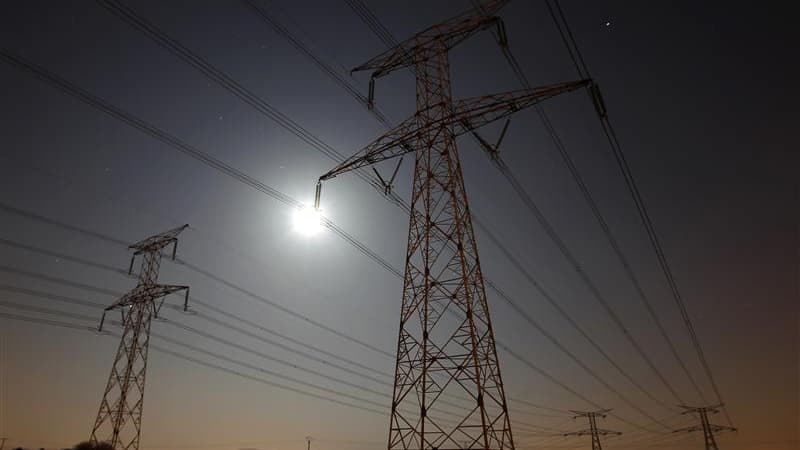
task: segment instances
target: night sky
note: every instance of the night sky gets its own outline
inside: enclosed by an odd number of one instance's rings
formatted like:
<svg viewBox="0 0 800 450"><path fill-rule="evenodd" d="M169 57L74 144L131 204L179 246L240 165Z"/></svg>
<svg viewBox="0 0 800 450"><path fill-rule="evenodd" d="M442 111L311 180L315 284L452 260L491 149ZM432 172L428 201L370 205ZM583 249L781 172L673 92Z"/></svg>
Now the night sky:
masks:
<svg viewBox="0 0 800 450"><path fill-rule="evenodd" d="M292 229L295 208L204 164L0 57L0 376L0 437L8 436L7 446L64 448L89 437L118 340L89 331L98 324L102 310L73 300L107 305L136 283L124 274L130 258L125 245L188 222L178 248L179 261L162 265L161 282L190 285L195 316L170 309L154 324L144 408L142 448L303 450L310 434L314 450L385 449L402 280L327 229L309 237ZM589 68L602 89L606 105L731 418L739 432L718 435L719 448L778 450L798 449L799 416L798 215L798 41L791 12L776 5L711 2L562 1L562 6ZM484 275L615 391L607 388L532 326L491 289L488 294L517 448L589 448L588 437L561 437L561 433L587 427L566 410L594 408L567 388L613 412L600 426L625 433L604 442L607 448L701 449L702 434L674 435L670 430L694 424L694 417L678 415L672 395L639 355L505 179L470 138L458 140L471 211L503 246L479 229L477 235ZM311 204L317 178L337 163L96 2L0 2L1 53L18 56L287 196ZM125 2L159 30L343 155L350 156L386 130L375 117L242 2ZM631 334L687 404L703 404L644 307L534 109L515 114L499 152ZM709 402L715 399L587 94L579 90L547 101L543 106L684 362ZM384 44L344 1L255 1L342 77L366 94L368 75L348 71L385 50ZM408 217L351 173L325 183L322 204L326 216L394 268L403 268ZM516 0L501 10L513 53L533 86L579 78L543 1ZM453 96L461 98L521 88L489 31L483 31L451 51ZM365 1L384 26L399 40L470 7L469 0L393 2ZM414 113L414 78L404 69L377 81L376 103L394 125ZM542 297L527 276L532 276L611 358L656 398L652 400L623 377ZM395 193L408 200L413 166L407 157L396 178ZM499 134L500 122L483 130L490 141ZM377 167L384 175L394 168L389 161ZM526 273L512 263L502 249L510 251ZM522 361L547 371L557 384ZM712 421L730 426L723 412Z"/></svg>

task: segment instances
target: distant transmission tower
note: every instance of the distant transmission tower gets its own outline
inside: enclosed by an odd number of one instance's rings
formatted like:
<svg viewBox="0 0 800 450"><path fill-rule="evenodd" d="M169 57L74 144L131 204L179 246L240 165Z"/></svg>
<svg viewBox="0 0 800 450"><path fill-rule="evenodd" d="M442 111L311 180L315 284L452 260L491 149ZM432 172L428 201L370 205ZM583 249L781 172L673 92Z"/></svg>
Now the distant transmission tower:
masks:
<svg viewBox="0 0 800 450"><path fill-rule="evenodd" d="M144 390L151 321L157 317L167 295L185 290L184 312L188 306L189 286L157 284L163 248L172 245L172 259L176 258L177 236L189 225L185 225L148 238L128 247L134 251L129 268L129 275L133 270L134 260L141 254L141 263L137 286L105 310L100 325L101 331L107 312L116 308L121 311L123 329L121 339L90 439L93 442L108 442L117 450L138 450L140 439Z"/></svg>
<svg viewBox="0 0 800 450"><path fill-rule="evenodd" d="M402 303L388 446L390 450L440 450L451 449L514 450L514 444L474 233L455 138L530 106L557 95L591 85L588 80L564 83L542 87L460 100L451 98L449 50L478 31L495 26L504 37L501 19L492 16L506 1L494 0L482 7L426 29L353 70L372 70L369 99L372 104L375 79L405 67L413 68L416 76L416 113L321 177L317 187L315 207L319 207L321 182L341 174L409 153L414 153L415 163ZM465 398L464 408L456 412L441 401L444 396Z"/></svg>
<svg viewBox="0 0 800 450"><path fill-rule="evenodd" d="M705 450L719 450L715 438L716 433L727 431L737 431L737 429L732 427L718 425L710 423L708 416L709 414L717 414L722 404L717 405L702 407L694 407L683 405L678 405L686 410L682 414L696 413L700 420L701 424L676 430L673 432L693 432L702 431L704 436Z"/></svg>
<svg viewBox="0 0 800 450"><path fill-rule="evenodd" d="M611 410L606 409L604 410L588 412L580 411L571 411L577 415L573 418L583 417L587 418L590 428L574 432L566 433L563 436L591 436L592 441L592 450L602 450L601 440L600 437L610 435L620 435L623 433L604 429L599 429L597 426L597 417L605 418L607 413Z"/></svg>
<svg viewBox="0 0 800 450"><path fill-rule="evenodd" d="M0 450L4 450L5 443L8 439L5 433L7 432L6 427L7 380L7 376L8 359L5 341L5 330L0 328Z"/></svg>

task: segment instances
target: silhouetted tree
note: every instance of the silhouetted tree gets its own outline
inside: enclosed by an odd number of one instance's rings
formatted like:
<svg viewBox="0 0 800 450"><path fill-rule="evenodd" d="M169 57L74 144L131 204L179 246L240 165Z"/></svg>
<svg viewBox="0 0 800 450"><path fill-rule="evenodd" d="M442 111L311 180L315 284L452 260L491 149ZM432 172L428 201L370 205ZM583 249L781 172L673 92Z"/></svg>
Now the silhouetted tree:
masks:
<svg viewBox="0 0 800 450"><path fill-rule="evenodd" d="M85 441L74 446L73 450L114 450L113 446L106 442L96 443Z"/></svg>

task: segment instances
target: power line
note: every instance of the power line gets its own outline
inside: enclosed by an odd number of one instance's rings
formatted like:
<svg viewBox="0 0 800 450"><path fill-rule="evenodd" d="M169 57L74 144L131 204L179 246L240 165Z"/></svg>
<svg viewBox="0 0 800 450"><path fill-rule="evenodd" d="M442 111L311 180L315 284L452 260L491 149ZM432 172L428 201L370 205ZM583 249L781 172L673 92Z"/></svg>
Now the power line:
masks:
<svg viewBox="0 0 800 450"><path fill-rule="evenodd" d="M151 349L210 368L231 374L246 379L304 395L376 414L386 415L385 412L354 404L299 389L294 387L252 376L236 370L174 352L158 346L151 345ZM71 329L96 333L96 329L94 327L71 323L57 321L35 317L23 316L15 314L0 312L0 317L8 319ZM241 363L221 355L211 353L209 356L215 357L259 371L264 371L259 368L245 363ZM62 315L61 311L50 310L46 313L53 315ZM94 321L94 317L82 316L81 320ZM103 334L118 337L115 333L104 330ZM185 344L174 341L178 345L187 348ZM163 336L153 334L159 338ZM98 307L103 306L97 303Z"/></svg>
<svg viewBox="0 0 800 450"><path fill-rule="evenodd" d="M268 12L267 9L252 0L242 0L243 4L248 7L275 31L285 39L299 52L306 56L332 80L342 88L360 104L365 107L379 119L383 123L388 126L389 123L385 116L377 109L368 105L368 98L365 96L343 76L315 54L308 46L295 36L283 25Z"/></svg>
<svg viewBox="0 0 800 450"><path fill-rule="evenodd" d="M258 295L183 260L176 258L175 262L227 286L261 302L267 306L274 307L313 325L335 333L339 332L304 315L298 313L275 302ZM112 243L127 245L125 241L100 233L71 225L17 208L0 203L0 210L69 230L81 234L94 237ZM62 259L127 276L127 272L120 270L113 266L88 260L9 240L0 238L0 244L6 245L37 253ZM120 296L121 292L98 287L53 277L8 266L0 265L0 270L28 277L35 278L54 283L58 283L110 296ZM527 401L511 398L511 400L536 408L544 409L560 413L567 411L553 408ZM294 339L282 334L278 334L232 314L226 313L228 317L247 323L258 328L275 334L287 340ZM192 302L210 309L215 312L220 310L192 296ZM370 349L369 344L351 337L351 341ZM391 354L378 348L373 349L391 358ZM26 293L22 288L11 287L17 292ZM91 303L84 302L79 304L85 306L96 306ZM9 286L0 284L0 289L9 289ZM325 352L315 347L311 347L314 351ZM550 380L557 381L556 377L548 376ZM515 353L516 359L525 359Z"/></svg>
<svg viewBox="0 0 800 450"><path fill-rule="evenodd" d="M280 379L349 398L371 404L377 407L383 407L383 404L360 398L312 383L307 382L266 369L253 366L190 344L186 344L165 336L151 333L160 339L189 349L193 351L254 369ZM337 379L296 365L264 354L201 331L175 321L161 319L164 322L169 323L197 335L252 353L256 354L262 358L288 365L300 370L368 392L378 395L385 396L387 395L358 385ZM96 321L96 317L72 313L0 300L0 305L45 314L56 315L73 319L92 322ZM46 293L41 293L29 290L28 295L62 300L64 296L52 296ZM102 308L103 304L96 304L95 307Z"/></svg>
<svg viewBox="0 0 800 450"><path fill-rule="evenodd" d="M531 316L526 312L507 300L506 294L501 290L490 280L486 280L486 284L491 287L504 299L529 323L533 325L539 332L591 376L600 383L607 389L645 417L665 428L669 428L667 425L660 422L652 415L634 403L617 389L612 386L606 381L594 370L581 360L573 353L564 347L552 334L548 332ZM596 403L592 402L592 407L601 408Z"/></svg>
<svg viewBox="0 0 800 450"><path fill-rule="evenodd" d="M398 41L393 35L378 19L362 0L344 0L362 21L366 25L374 32L387 48L392 48L398 45Z"/></svg>
<svg viewBox="0 0 800 450"><path fill-rule="evenodd" d="M646 207L615 131L597 91L595 101L596 108L599 102L603 107L602 111L598 108L599 118L605 134L612 149L618 167L625 181L626 186L635 205L641 221L646 230L649 239L671 291L695 350L713 389L719 403L724 404L721 394L689 315L685 304L664 252L652 221L649 216ZM549 0L546 0L553 19L559 29L564 44L568 48L578 73L589 77L589 71L574 37L558 0L552 0L558 12L557 17L554 12ZM723 411L730 426L734 426L728 411L725 407ZM563 24L566 35L562 32L559 23Z"/></svg>
<svg viewBox="0 0 800 450"><path fill-rule="evenodd" d="M503 173L523 200L527 207L533 214L548 236L556 245L559 250L574 269L576 273L615 324L622 332L626 339L666 387L679 403L682 401L680 397L664 375L657 367L638 342L633 336L596 285L583 268L580 263L552 225L524 189L519 181L508 169L504 162L498 159L498 167ZM656 399L653 395L648 393L649 397Z"/></svg>
<svg viewBox="0 0 800 450"><path fill-rule="evenodd" d="M332 377L322 373L261 353L224 339L209 335L205 332L177 322L161 320L188 331L275 362L285 365L356 388L365 390L377 395L386 396L383 393ZM197 316L208 321L270 344L311 360L334 367L352 374L360 376L385 386L390 386L387 382L351 370L306 353L265 338L199 312ZM118 296L122 293L90 285L5 266L0 266L0 270L50 282L66 285L106 295ZM55 300L72 304L97 308L103 308L101 304L14 286L0 284L0 290ZM25 249L29 251L57 257L78 263L116 272L114 268L82 259L46 250L42 250L32 246L24 245L17 246L13 241L1 240L3 244ZM258 328L285 338L289 337L262 327ZM191 301L196 304L209 305L190 296ZM462 407L451 402L443 401L448 406ZM231 318L242 321L243 319L231 314L226 314ZM315 347L307 346L317 351L323 351ZM75 318L86 318L89 316L76 316ZM516 410L524 414L528 412ZM336 355L330 354L337 358L341 358Z"/></svg>
<svg viewBox="0 0 800 450"><path fill-rule="evenodd" d="M0 56L7 62L24 69L33 74L38 78L85 102L180 151L185 154L206 164L213 168L286 204L295 207L301 207L302 203L224 163L210 155L191 146L173 136L76 86L75 85L5 49L0 49ZM402 278L401 272L366 246L325 217L324 224L336 234L366 256L372 259L387 270L397 276ZM533 366L528 361L525 365Z"/></svg>
<svg viewBox="0 0 800 450"><path fill-rule="evenodd" d="M291 386L257 377L232 369L175 352L155 345L151 345L151 349L188 361L207 367L272 386L280 389L289 391L357 409L381 415L387 415L384 411L378 410L344 401L307 391ZM96 332L94 327L66 322L57 321L35 317L24 316L10 313L0 312L0 317L8 319L59 327L83 331ZM118 334L107 331L103 333L118 338ZM224 360L226 359L233 360L222 355L214 355ZM60 315L53 311L52 315ZM256 368L253 370L262 371ZM154 336L161 337L153 333Z"/></svg>
<svg viewBox="0 0 800 450"><path fill-rule="evenodd" d="M385 397L385 393L368 388L364 386L334 377L264 353L216 336L177 321L160 318L161 322L167 323L189 332L255 355L267 360L305 372L358 389L377 395ZM63 302L103 309L103 304L83 301L66 296L50 294L45 292L5 285L0 285L0 290L19 293L40 298L46 298ZM26 272L24 275L35 278L43 278L48 281L72 286L96 292L103 289L88 285L77 286L70 281L47 276L32 272ZM36 312L47 313L52 311L45 308L41 308L34 305L18 304L6 301L0 301L0 305L9 306ZM65 317L82 320L95 321L96 317L64 312ZM242 332L238 328L210 318L213 322L231 329ZM308 355L291 348L283 347L284 349L300 356L309 357ZM270 373L275 376L290 381L297 381L284 375ZM0 270L7 269L0 266Z"/></svg>
<svg viewBox="0 0 800 450"><path fill-rule="evenodd" d="M125 247L127 246L127 242L102 233L75 226L5 204L0 203L0 210L64 229ZM200 300L192 296L191 299L194 305L200 305L217 313L241 322L265 332L275 335L301 346L341 360L365 370L374 372L387 377L391 375L331 353L316 347L311 346L286 335L281 334L241 317L235 316L223 310ZM109 265L58 253L0 238L0 243L22 249L94 267L127 276L126 272ZM516 403L561 414L569 412L517 398L510 397L509 399ZM513 408L509 408L510 411L521 414L543 417L562 417L550 414L536 413L529 411ZM101 289L100 293L119 296L120 292ZM0 284L0 288L17 292L26 291ZM31 273L13 271L26 276L31 276ZM29 170L43 171L34 167L28 167ZM51 176L58 176L51 172L43 172ZM196 266L188 265L189 269L196 270ZM80 284L76 287L87 288L87 285ZM181 260L176 257L176 262L186 264ZM213 275L204 271L204 275L214 277ZM386 356L390 355L387 351ZM275 306L271 304L267 306Z"/></svg>
<svg viewBox="0 0 800 450"><path fill-rule="evenodd" d="M632 336L597 288L594 283L582 269L578 261L546 218L510 168L498 155L497 157L490 158L540 224L599 302L641 357L679 403L683 402L676 391ZM643 303L660 330L662 335L673 350L673 354L685 369L685 365L675 349L673 344L647 298L638 280L601 213L597 205L545 111L543 106L537 105L535 110L569 170L606 237ZM494 32L504 55L518 80L526 88L530 88L531 84L507 42ZM647 391L623 372L626 378L649 397L668 409L673 409ZM689 373L685 370L690 381L695 382ZM588 72L580 75L590 78ZM475 0L479 8L480 4Z"/></svg>
<svg viewBox="0 0 800 450"><path fill-rule="evenodd" d="M0 56L8 62L26 70L38 78L51 84L65 92L95 107L117 119L151 136L233 178L238 180L284 203L294 207L301 207L300 202L222 162L212 156L193 147L173 136L76 86L41 67L29 62L5 49L0 49ZM374 252L328 219L324 219L324 223L336 234L361 252L398 277L402 277L400 271L384 260ZM330 328L325 328L333 333L374 350L374 347ZM250 292L245 293L252 298L279 308L286 308ZM7 207L7 211L12 212L19 211L19 208ZM528 361L524 361L525 365L532 368L537 367ZM517 359L523 359L518 353L510 353ZM539 367L538 373L542 374L547 373ZM549 375L548 379L555 381L556 377ZM29 213L28 217L35 219L35 215ZM390 356L392 355L379 349L378 351ZM490 286L497 291L496 287L492 282ZM503 299L511 301L507 295ZM89 233L97 238L96 233ZM313 321L303 316L304 320Z"/></svg>
<svg viewBox="0 0 800 450"><path fill-rule="evenodd" d="M259 96L247 89L221 70L217 68L148 21L131 9L116 0L97 0L100 5L104 7L110 12L142 33L151 40L200 72L212 81L297 137L327 157L337 162L344 159L344 155ZM371 185L376 189L382 189L381 184L360 170L357 175L364 181Z"/></svg>
<svg viewBox="0 0 800 450"><path fill-rule="evenodd" d="M233 178L289 206L300 209L304 204L290 196L248 175L243 172L159 129L153 125L119 108L67 81L53 73L5 49L0 49L0 59L25 70L42 80L77 98L148 135L201 162L220 172ZM357 250L390 272L400 276L400 272L388 262L329 219L323 217L323 224Z"/></svg>
<svg viewBox="0 0 800 450"><path fill-rule="evenodd" d="M377 407L384 407L384 404L359 397L317 384L300 380L259 366L255 366L192 344L188 344L167 336L151 333L154 336L162 340L211 357L267 374L273 377L332 394L342 396L355 401L359 401ZM161 318L161 322L171 324L186 331L223 344L280 364L286 365L307 373L382 397L389 397L385 393L367 388L363 386L333 377L265 354L247 347L194 328L176 321ZM24 304L0 300L0 306L4 306L44 314L54 315L79 320L92 322L96 320L95 317ZM45 293L29 290L26 294L43 298L63 300L64 296L55 296ZM450 411L439 409L438 413L459 416ZM448 406L459 408L464 408L465 406L449 402ZM103 308L102 304L97 303L92 305L97 308ZM539 425L522 424L529 426L543 428ZM77 300L73 299L69 303L73 303ZM115 321L113 325L121 325Z"/></svg>

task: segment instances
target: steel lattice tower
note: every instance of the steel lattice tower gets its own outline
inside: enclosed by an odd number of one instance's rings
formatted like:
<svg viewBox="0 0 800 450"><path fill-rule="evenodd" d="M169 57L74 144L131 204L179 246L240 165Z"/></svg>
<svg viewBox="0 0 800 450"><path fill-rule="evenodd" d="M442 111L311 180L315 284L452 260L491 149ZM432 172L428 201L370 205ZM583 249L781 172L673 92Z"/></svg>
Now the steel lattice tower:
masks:
<svg viewBox="0 0 800 450"><path fill-rule="evenodd" d="M700 420L701 424L676 430L673 432L693 432L702 431L704 436L705 450L718 450L715 434L724 431L737 431L737 429L732 427L718 425L710 423L708 415L719 413L719 408L723 405L719 405L700 407L694 407L683 405L678 405L686 410L682 414L696 413Z"/></svg>
<svg viewBox="0 0 800 450"><path fill-rule="evenodd" d="M408 153L415 154L414 172L407 249L388 449L452 449L515 449L477 248L455 138L555 95L592 85L588 80L565 83L456 101L451 98L449 49L479 31L496 25L503 36L501 19L492 16L506 1L491 1L480 8L426 29L354 70L372 70L370 102L374 92L374 80L400 68L412 67L416 75L416 113L320 178L315 206L319 207L321 182L341 174ZM459 398L464 406L457 410L444 397Z"/></svg>
<svg viewBox="0 0 800 450"><path fill-rule="evenodd" d="M611 410L607 409L604 410L587 412L585 411L571 411L577 415L573 418L583 417L587 418L590 428L574 432L566 433L563 436L591 436L592 441L592 450L602 450L602 446L600 438L601 436L614 435L621 435L621 432L597 428L597 417L605 418L607 413Z"/></svg>
<svg viewBox="0 0 800 450"><path fill-rule="evenodd" d="M141 255L141 264L137 286L105 310L100 325L101 331L107 311L117 309L121 311L123 329L120 342L90 439L93 442L108 442L116 449L137 450L139 446L150 331L152 319L157 317L167 295L181 291L185 291L184 312L188 305L189 286L157 284L163 249L172 244L172 259L176 258L177 236L189 225L185 225L148 238L130 246L133 251L128 274L131 274L136 257Z"/></svg>

